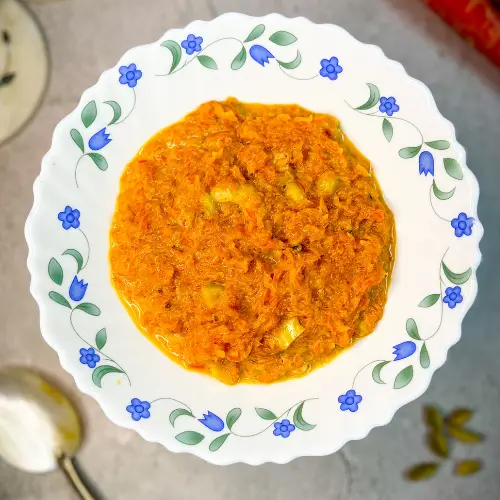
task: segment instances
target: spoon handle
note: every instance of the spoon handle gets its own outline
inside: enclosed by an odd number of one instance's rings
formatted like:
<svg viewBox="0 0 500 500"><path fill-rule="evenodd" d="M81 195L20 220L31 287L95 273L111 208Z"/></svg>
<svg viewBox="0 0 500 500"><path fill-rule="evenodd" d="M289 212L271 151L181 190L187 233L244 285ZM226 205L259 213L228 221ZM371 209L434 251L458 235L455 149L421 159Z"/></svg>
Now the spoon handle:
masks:
<svg viewBox="0 0 500 500"><path fill-rule="evenodd" d="M59 465L61 469L65 474L75 491L80 496L82 500L96 500L94 496L90 492L88 488L85 484L82 478L75 467L72 457L64 455L59 458Z"/></svg>

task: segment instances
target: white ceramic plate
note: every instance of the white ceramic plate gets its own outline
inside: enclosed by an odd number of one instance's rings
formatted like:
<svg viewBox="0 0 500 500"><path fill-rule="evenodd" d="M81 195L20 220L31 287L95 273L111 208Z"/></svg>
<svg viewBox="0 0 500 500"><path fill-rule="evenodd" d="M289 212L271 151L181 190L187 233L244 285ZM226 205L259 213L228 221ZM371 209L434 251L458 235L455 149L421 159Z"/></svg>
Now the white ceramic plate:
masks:
<svg viewBox="0 0 500 500"><path fill-rule="evenodd" d="M299 456L332 454L348 441L363 438L373 427L387 424L398 408L421 395L428 386L433 372L445 362L448 349L460 339L462 321L477 292L475 272L480 260L478 245L483 230L477 218L478 184L466 165L464 149L456 142L453 126L440 115L427 87L408 76L401 65L387 59L378 47L362 44L336 25L316 25L303 18L288 19L278 15L256 18L230 13L209 22L195 21L183 30L170 30L156 43L131 49L84 94L77 108L55 128L52 147L43 160L41 174L35 184L35 202L26 226L32 293L40 307L42 336L58 353L63 367L73 375L80 390L94 397L114 423L137 430L145 439L162 443L173 452L191 452L215 464L285 462ZM397 257L385 314L374 332L326 366L300 379L275 384L226 386L210 377L185 370L165 357L137 330L111 286L108 262L108 234L122 171L143 143L159 130L176 121L207 100L224 100L230 95L247 102L293 103L338 117L346 133L373 165L386 198L395 215L397 231Z"/></svg>

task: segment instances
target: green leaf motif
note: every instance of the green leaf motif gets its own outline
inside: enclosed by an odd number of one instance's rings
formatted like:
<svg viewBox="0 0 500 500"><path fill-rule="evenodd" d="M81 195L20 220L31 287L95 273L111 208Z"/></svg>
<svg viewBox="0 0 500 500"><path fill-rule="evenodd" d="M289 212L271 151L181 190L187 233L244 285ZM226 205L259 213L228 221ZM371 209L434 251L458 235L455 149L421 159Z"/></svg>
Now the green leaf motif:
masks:
<svg viewBox="0 0 500 500"><path fill-rule="evenodd" d="M234 70L239 70L245 64L247 57L246 47L242 47L241 51L238 54L233 60L231 65L231 69Z"/></svg>
<svg viewBox="0 0 500 500"><path fill-rule="evenodd" d="M433 192L436 197L437 198L444 201L450 199L454 194L456 188L454 188L450 191L446 192L440 190L437 186L435 181L433 179L433 183L432 186Z"/></svg>
<svg viewBox="0 0 500 500"><path fill-rule="evenodd" d="M182 51L180 45L176 42L172 40L168 40L160 44L171 52L172 56L172 63L169 72L169 74L173 72L178 65L181 59Z"/></svg>
<svg viewBox="0 0 500 500"><path fill-rule="evenodd" d="M97 332L95 339L96 345L98 350L101 350L105 345L107 341L107 333L106 328L102 328L99 332Z"/></svg>
<svg viewBox="0 0 500 500"><path fill-rule="evenodd" d="M87 128L91 126L95 120L97 115L97 109L96 102L93 100L88 103L83 109L81 114L81 118L83 125Z"/></svg>
<svg viewBox="0 0 500 500"><path fill-rule="evenodd" d="M394 382L394 389L399 389L403 388L408 385L411 381L413 377L413 367L414 366L410 365L399 372Z"/></svg>
<svg viewBox="0 0 500 500"><path fill-rule="evenodd" d="M107 170L108 166L108 164L106 160L101 154L95 153L88 153L88 155L93 161L98 168L102 171L103 171Z"/></svg>
<svg viewBox="0 0 500 500"><path fill-rule="evenodd" d="M453 283L459 285L466 283L469 279L472 273L472 267L462 273L454 273L448 268L444 262L442 262L443 271L448 280Z"/></svg>
<svg viewBox="0 0 500 500"><path fill-rule="evenodd" d="M368 100L362 105L356 108L358 110L366 110L370 109L376 105L379 101L380 97L380 92L377 86L371 83L370 83L365 84L369 87L370 93Z"/></svg>
<svg viewBox="0 0 500 500"><path fill-rule="evenodd" d="M413 318L409 318L406 323L406 330L409 336L414 339L417 340L421 340L421 338L419 334L417 325L414 319Z"/></svg>
<svg viewBox="0 0 500 500"><path fill-rule="evenodd" d="M174 410L170 413L169 419L170 423L173 427L174 427L176 419L181 416L188 416L194 418L194 415L188 410L183 408L179 408Z"/></svg>
<svg viewBox="0 0 500 500"><path fill-rule="evenodd" d="M445 170L448 175L453 178L458 180L462 180L463 178L463 172L459 162L454 159L450 158L444 158L443 161Z"/></svg>
<svg viewBox="0 0 500 500"><path fill-rule="evenodd" d="M302 62L302 58L300 53L297 49L297 54L294 60L289 62L285 62L278 60L277 61L280 66L286 69L292 70L297 68L301 63Z"/></svg>
<svg viewBox="0 0 500 500"><path fill-rule="evenodd" d="M426 145L434 149L439 150L445 150L449 148L450 147L450 143L448 141L444 140L437 140L435 141L425 142Z"/></svg>
<svg viewBox="0 0 500 500"><path fill-rule="evenodd" d="M81 303L75 307L75 310L80 310L90 315L95 316L99 316L101 313L100 309L95 305L90 303Z"/></svg>
<svg viewBox="0 0 500 500"><path fill-rule="evenodd" d="M433 306L438 301L441 296L440 294L431 294L422 299L418 306L422 308L427 308Z"/></svg>
<svg viewBox="0 0 500 500"><path fill-rule="evenodd" d="M97 367L93 370L92 377L93 382L97 387L102 388L102 378L106 375L112 373L124 373L123 370L110 365L102 365Z"/></svg>
<svg viewBox="0 0 500 500"><path fill-rule="evenodd" d="M297 38L292 34L286 31L278 31L274 33L269 37L270 41L277 45L282 46L287 46L296 42Z"/></svg>
<svg viewBox="0 0 500 500"><path fill-rule="evenodd" d="M205 437L205 436L197 432L193 431L185 431L175 436L176 439L180 442L187 445L196 445L200 443Z"/></svg>
<svg viewBox="0 0 500 500"><path fill-rule="evenodd" d="M104 103L109 105L112 108L113 112L113 116L112 120L108 123L108 125L112 125L114 124L120 119L122 112L120 105L115 101L105 101Z"/></svg>
<svg viewBox="0 0 500 500"><path fill-rule="evenodd" d="M372 379L378 384L384 384L387 383L383 381L381 377L381 371L387 364L391 362L392 361L383 361L375 365L375 366L372 371Z"/></svg>
<svg viewBox="0 0 500 500"><path fill-rule="evenodd" d="M315 428L317 426L314 424L310 424L305 421L302 414L303 409L304 405L304 400L296 409L293 416L293 421L295 426L299 429L303 431L309 431Z"/></svg>
<svg viewBox="0 0 500 500"><path fill-rule="evenodd" d="M255 408L255 410L259 417L265 420L276 420L278 417L271 411L267 409L261 408Z"/></svg>
<svg viewBox="0 0 500 500"><path fill-rule="evenodd" d="M68 255L72 256L75 260L77 264L77 274L80 272L83 266L83 258L80 252L74 249L68 249L61 255Z"/></svg>
<svg viewBox="0 0 500 500"><path fill-rule="evenodd" d="M209 451L213 452L217 451L224 443L230 435L230 433L228 433L218 437L211 442L209 446Z"/></svg>
<svg viewBox="0 0 500 500"><path fill-rule="evenodd" d="M205 55L199 55L201 56L197 56L197 59L201 65L207 68L207 69L216 70L218 69L217 65L213 58L210 57Z"/></svg>
<svg viewBox="0 0 500 500"><path fill-rule="evenodd" d="M226 417L226 424L229 430L231 430L233 426L240 417L243 411L239 408L233 408L233 409L229 411Z"/></svg>
<svg viewBox="0 0 500 500"><path fill-rule="evenodd" d="M409 159L415 157L419 152L422 146L423 145L418 145L420 146L416 146L403 148L399 151L399 156L404 159Z"/></svg>
<svg viewBox="0 0 500 500"><path fill-rule="evenodd" d="M55 302L70 309L71 309L70 303L66 300L67 299L57 292L53 291L52 291L50 292L49 293L49 297Z"/></svg>
<svg viewBox="0 0 500 500"><path fill-rule="evenodd" d="M74 143L78 146L82 153L84 153L84 144L83 139L80 133L77 129L72 129L70 132L71 137Z"/></svg>
<svg viewBox="0 0 500 500"><path fill-rule="evenodd" d="M250 42L258 38L263 34L265 30L265 26L263 24L259 24L253 29L244 41L244 43Z"/></svg>
<svg viewBox="0 0 500 500"><path fill-rule="evenodd" d="M48 265L48 274L52 281L58 285L61 285L63 281L63 270L61 266L58 261L54 258L51 258Z"/></svg>
<svg viewBox="0 0 500 500"><path fill-rule="evenodd" d="M422 345L420 353L420 364L422 368L427 369L430 365L430 359L427 347L425 341Z"/></svg>
<svg viewBox="0 0 500 500"><path fill-rule="evenodd" d="M393 135L393 127L390 121L385 118L384 119L382 123L382 128L384 135L388 142L392 141Z"/></svg>

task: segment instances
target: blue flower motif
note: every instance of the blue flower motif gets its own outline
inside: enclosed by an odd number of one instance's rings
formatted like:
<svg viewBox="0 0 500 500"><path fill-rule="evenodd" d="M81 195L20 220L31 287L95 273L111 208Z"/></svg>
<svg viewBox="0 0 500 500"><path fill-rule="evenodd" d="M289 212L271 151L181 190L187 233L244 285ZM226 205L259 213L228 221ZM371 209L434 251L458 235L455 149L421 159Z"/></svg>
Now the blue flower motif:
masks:
<svg viewBox="0 0 500 500"><path fill-rule="evenodd" d="M270 53L266 48L260 45L253 45L250 49L249 53L252 58L263 67L265 63L270 63L269 58L274 58L276 57Z"/></svg>
<svg viewBox="0 0 500 500"><path fill-rule="evenodd" d="M106 127L105 127L92 136L89 140L88 144L90 149L95 151L99 150L103 148L113 140L108 138L110 134L106 134Z"/></svg>
<svg viewBox="0 0 500 500"><path fill-rule="evenodd" d="M461 289L461 286L451 287L446 288L445 292L445 296L442 301L447 304L450 309L453 309L457 306L455 305L463 302L463 297L461 294Z"/></svg>
<svg viewBox="0 0 500 500"><path fill-rule="evenodd" d="M221 418L214 414L210 411L208 411L207 414L203 414L204 418L197 420L200 422L212 431L219 432L224 428L224 423Z"/></svg>
<svg viewBox="0 0 500 500"><path fill-rule="evenodd" d="M181 45L186 51L187 55L191 55L195 52L200 52L201 50L201 45L203 42L203 38L201 37L197 37L193 34L189 34L186 40L184 40L181 44Z"/></svg>
<svg viewBox="0 0 500 500"><path fill-rule="evenodd" d="M352 389L347 391L345 395L340 395L338 398L338 402L341 403L340 408L341 411L345 411L348 410L355 413L358 409L358 405L362 400L362 395L357 395L354 389Z"/></svg>
<svg viewBox="0 0 500 500"><path fill-rule="evenodd" d="M295 425L291 424L289 420L285 419L280 422L275 422L274 425L274 429L273 434L276 436L280 436L284 438L288 438L291 432L295 431Z"/></svg>
<svg viewBox="0 0 500 500"><path fill-rule="evenodd" d="M392 96L387 98L386 97L382 97L380 98L380 102L379 111L383 113L385 113L389 116L391 116L396 112L400 110L400 106L396 104L396 99Z"/></svg>
<svg viewBox="0 0 500 500"><path fill-rule="evenodd" d="M427 151L423 151L419 156L419 175L424 174L426 177L429 172L434 177L434 158L431 153Z"/></svg>
<svg viewBox="0 0 500 500"><path fill-rule="evenodd" d="M80 211L69 206L66 206L64 211L63 211L58 214L58 219L62 222L62 226L65 230L69 230L71 228L75 228L75 229L79 228L80 224L79 218L80 216Z"/></svg>
<svg viewBox="0 0 500 500"><path fill-rule="evenodd" d="M90 347L89 349L81 348L79 352L80 352L81 357L79 358L80 363L88 365L89 368L95 368L96 364L100 361L100 356L96 354L94 348Z"/></svg>
<svg viewBox="0 0 500 500"><path fill-rule="evenodd" d="M136 64L133 63L128 66L121 66L119 69L120 75L119 82L123 85L127 85L131 88L137 87L137 83L142 77L142 71L137 69Z"/></svg>
<svg viewBox="0 0 500 500"><path fill-rule="evenodd" d="M455 236L460 237L464 235L469 236L472 234L472 228L474 221L473 217L469 217L463 212L458 215L459 216L451 221L451 225L455 230Z"/></svg>
<svg viewBox="0 0 500 500"><path fill-rule="evenodd" d="M402 360L414 354L416 350L416 346L415 342L411 341L405 341L393 347L394 351L392 354L396 355L394 361Z"/></svg>
<svg viewBox="0 0 500 500"><path fill-rule="evenodd" d="M69 291L69 296L73 301L77 302L82 300L86 292L88 285L84 283L83 279L79 282L77 276L75 276L70 286Z"/></svg>
<svg viewBox="0 0 500 500"><path fill-rule="evenodd" d="M150 413L149 411L151 404L147 401L142 401L136 398L131 399L131 404L126 407L126 410L131 413L131 417L134 421L138 421L142 418L146 419L150 417Z"/></svg>
<svg viewBox="0 0 500 500"><path fill-rule="evenodd" d="M338 64L338 57L331 57L329 60L325 59L321 60L321 66L320 75L323 77L327 77L331 80L337 80L338 76L344 69Z"/></svg>

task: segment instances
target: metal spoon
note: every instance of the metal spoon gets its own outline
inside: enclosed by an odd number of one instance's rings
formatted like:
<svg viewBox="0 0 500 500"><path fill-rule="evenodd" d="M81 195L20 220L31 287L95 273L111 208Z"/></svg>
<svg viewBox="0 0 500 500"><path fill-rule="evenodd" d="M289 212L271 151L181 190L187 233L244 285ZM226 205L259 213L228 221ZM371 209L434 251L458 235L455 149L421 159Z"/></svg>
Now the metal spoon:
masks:
<svg viewBox="0 0 500 500"><path fill-rule="evenodd" d="M73 456L80 447L82 434L79 416L70 401L59 391L34 371L20 367L9 367L0 370L0 454L7 462L20 469L36 473L49 472L59 467L65 474L73 487L83 500L95 500L74 467Z"/></svg>

